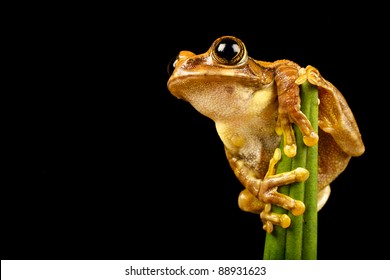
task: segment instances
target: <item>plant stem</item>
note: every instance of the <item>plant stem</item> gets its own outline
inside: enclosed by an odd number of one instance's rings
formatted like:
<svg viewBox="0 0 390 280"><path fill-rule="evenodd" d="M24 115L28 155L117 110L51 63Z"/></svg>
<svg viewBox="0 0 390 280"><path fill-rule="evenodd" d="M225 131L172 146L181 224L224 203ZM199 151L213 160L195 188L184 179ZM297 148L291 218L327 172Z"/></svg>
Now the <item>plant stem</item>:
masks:
<svg viewBox="0 0 390 280"><path fill-rule="evenodd" d="M298 127L294 125L294 132L296 137L297 151L297 155L293 158L289 158L283 153L282 158L277 167L276 173L280 173L292 170L298 167L306 168L309 172L309 178L304 182L298 183L294 183L289 186L283 186L278 189L279 192L286 194L295 199L303 201L306 207L303 215L297 216L293 216L290 211L288 214L291 219L291 224L289 228L284 229L279 226L275 226L273 232L266 235L264 251L264 259L272 260L289 259L317 259L317 209L318 177L318 144L312 147L308 147L304 144L302 135ZM317 87L305 82L301 87L301 110L308 118L312 125L315 132L318 132L318 94ZM287 211L277 206L273 206L272 211L279 213L287 213ZM280 146L282 151L284 143L282 139Z"/></svg>
<svg viewBox="0 0 390 280"><path fill-rule="evenodd" d="M317 259L317 243L318 221L317 199L318 197L318 145L316 145L307 149L307 162L306 167L311 174L305 183L305 198L304 202L307 209L304 214L303 237L302 259L311 260ZM315 132L318 133L318 91L317 87L307 82L302 85L302 90L303 94L309 96L302 105L303 110L306 110L306 105L310 111L308 115L311 123Z"/></svg>

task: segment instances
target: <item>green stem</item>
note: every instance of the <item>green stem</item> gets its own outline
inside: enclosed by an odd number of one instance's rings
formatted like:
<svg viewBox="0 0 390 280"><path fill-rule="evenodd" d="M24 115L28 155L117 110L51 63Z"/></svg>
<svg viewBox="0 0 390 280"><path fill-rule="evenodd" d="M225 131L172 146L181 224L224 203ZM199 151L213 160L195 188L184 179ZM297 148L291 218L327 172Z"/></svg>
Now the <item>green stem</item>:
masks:
<svg viewBox="0 0 390 280"><path fill-rule="evenodd" d="M294 125L294 132L296 137L297 149L297 155L293 158L289 158L282 152L282 158L277 167L276 173L280 173L292 170L298 167L304 167L309 171L310 177L304 182L291 184L291 186L283 186L278 189L279 192L286 194L295 199L303 201L306 208L304 214L299 216L293 216L290 211L288 214L291 219L291 224L289 228L284 229L279 226L275 226L273 232L266 235L264 251L264 259L272 260L281 259L317 259L317 219L318 165L318 145L311 147L307 147L303 142L303 138L299 128ZM313 127L314 131L318 132L318 94L317 87L305 82L301 87L301 110L307 116ZM287 213L287 211L274 205L271 210L277 213ZM284 143L281 141L280 147L282 151Z"/></svg>
<svg viewBox="0 0 390 280"><path fill-rule="evenodd" d="M303 229L303 238L302 259L309 260L317 259L317 241L318 219L317 201L318 195L318 145L316 145L307 149L307 163L306 167L311 174L305 183L306 188L305 191L305 198L304 202L307 210L305 212L303 216L304 220ZM302 92L306 95L312 96L301 105L305 111L305 105L310 109L309 118L315 132L318 133L318 92L317 87L307 82L302 85Z"/></svg>

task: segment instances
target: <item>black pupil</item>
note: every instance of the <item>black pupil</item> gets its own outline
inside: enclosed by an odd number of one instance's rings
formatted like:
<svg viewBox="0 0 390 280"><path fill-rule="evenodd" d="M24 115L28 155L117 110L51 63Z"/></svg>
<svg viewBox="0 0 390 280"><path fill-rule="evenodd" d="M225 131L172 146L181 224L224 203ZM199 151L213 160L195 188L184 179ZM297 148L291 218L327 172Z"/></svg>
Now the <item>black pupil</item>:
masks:
<svg viewBox="0 0 390 280"><path fill-rule="evenodd" d="M240 48L238 44L234 40L230 39L224 39L220 41L216 49L216 52L220 57L224 58L229 61L233 59L240 51Z"/></svg>

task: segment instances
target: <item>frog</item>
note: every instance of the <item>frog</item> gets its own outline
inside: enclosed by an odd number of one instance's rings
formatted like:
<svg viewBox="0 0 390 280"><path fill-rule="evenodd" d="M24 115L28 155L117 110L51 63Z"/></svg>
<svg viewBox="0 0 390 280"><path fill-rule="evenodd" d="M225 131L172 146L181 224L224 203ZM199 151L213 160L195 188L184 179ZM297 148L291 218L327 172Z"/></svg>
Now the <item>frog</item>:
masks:
<svg viewBox="0 0 390 280"><path fill-rule="evenodd" d="M330 185L347 167L352 157L362 156L366 149L354 115L345 98L335 85L324 78L317 68L311 65L304 67L288 59L282 59L271 62L258 60L250 57L243 41L235 36L218 37L205 53L198 54L185 50L180 51L170 66L167 88L174 97L189 102L196 111L214 121L217 133L221 139L228 162L235 175L244 188L238 195L238 205L241 210L259 215L265 231L270 234L276 225L287 229L291 223L290 217L285 213L277 213L273 210L274 205L285 209L295 216L301 215L306 211L304 203L278 191L279 187L307 180L310 174L306 168L299 167L286 172L276 173L276 167L281 158L281 152L292 159L298 151L293 126L297 126L303 135L303 143L310 148L318 144L318 188L317 211L321 210L329 199L331 191ZM311 123L300 107L300 85L306 82L316 86L318 93L318 130L314 130ZM283 139L283 149L278 148Z"/></svg>

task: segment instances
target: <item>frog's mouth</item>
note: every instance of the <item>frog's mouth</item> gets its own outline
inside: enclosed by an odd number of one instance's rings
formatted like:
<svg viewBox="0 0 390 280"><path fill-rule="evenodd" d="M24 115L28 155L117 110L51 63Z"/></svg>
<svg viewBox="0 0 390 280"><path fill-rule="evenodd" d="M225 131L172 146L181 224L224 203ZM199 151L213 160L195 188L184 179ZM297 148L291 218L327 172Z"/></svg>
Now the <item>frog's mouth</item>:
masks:
<svg viewBox="0 0 390 280"><path fill-rule="evenodd" d="M225 120L238 117L237 116L246 114L256 92L258 92L258 83L253 82L245 78L239 77L229 78L229 83L227 83L226 76L220 75L207 76L189 75L188 76L172 77L168 82L168 88L172 95L191 104L198 112L214 120Z"/></svg>
<svg viewBox="0 0 390 280"><path fill-rule="evenodd" d="M184 99L182 95L180 90L175 90L181 88L180 86L180 82L178 82L176 78L172 76L171 76L168 81L167 84L168 89L172 95L178 98L179 99Z"/></svg>
<svg viewBox="0 0 390 280"><path fill-rule="evenodd" d="M176 97L185 101L190 102L195 99L201 98L206 99L208 94L213 91L216 86L213 85L218 78L214 75L206 75L202 76L196 75L190 75L192 74L184 76L172 76L168 81L168 88L172 95Z"/></svg>
<svg viewBox="0 0 390 280"><path fill-rule="evenodd" d="M236 97L240 99L245 98L249 93L253 93L262 86L256 78L250 79L246 76L232 75L232 76L210 73L205 73L201 75L190 75L192 74L176 76L172 75L167 83L168 90L176 97L188 101L194 97L201 97L205 99L209 99L213 96L216 96L220 100L231 97L233 95L237 95Z"/></svg>

